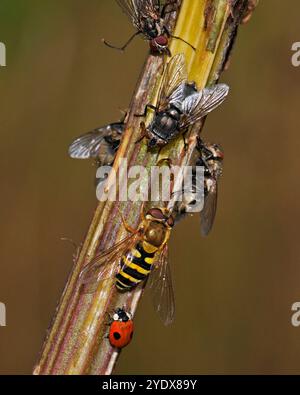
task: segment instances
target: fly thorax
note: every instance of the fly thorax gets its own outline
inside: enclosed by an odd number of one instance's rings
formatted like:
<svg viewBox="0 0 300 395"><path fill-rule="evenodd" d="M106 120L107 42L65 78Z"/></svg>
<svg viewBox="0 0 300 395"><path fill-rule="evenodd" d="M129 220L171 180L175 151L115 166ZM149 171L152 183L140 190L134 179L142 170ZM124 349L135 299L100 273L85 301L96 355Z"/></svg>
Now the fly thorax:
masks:
<svg viewBox="0 0 300 395"><path fill-rule="evenodd" d="M160 127L167 131L168 130L173 129L176 121L171 117L169 113L164 113L161 118L160 121Z"/></svg>
<svg viewBox="0 0 300 395"><path fill-rule="evenodd" d="M166 236L166 228L163 223L155 222L151 222L145 231L145 236L144 234L145 241L152 245L152 246L159 247L162 245L165 240Z"/></svg>
<svg viewBox="0 0 300 395"><path fill-rule="evenodd" d="M177 121L181 120L180 119L181 113L179 109L172 105L171 106L169 110L168 109L168 114L174 119Z"/></svg>
<svg viewBox="0 0 300 395"><path fill-rule="evenodd" d="M156 38L160 33L159 32L158 25L156 21L151 18L148 18L144 20L144 30L147 35L152 39Z"/></svg>

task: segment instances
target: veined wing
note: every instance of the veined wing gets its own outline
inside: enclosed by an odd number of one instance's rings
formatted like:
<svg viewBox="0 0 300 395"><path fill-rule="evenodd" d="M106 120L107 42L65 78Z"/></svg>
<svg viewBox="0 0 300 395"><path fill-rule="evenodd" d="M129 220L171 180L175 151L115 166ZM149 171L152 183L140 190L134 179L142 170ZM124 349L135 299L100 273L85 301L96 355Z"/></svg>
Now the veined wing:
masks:
<svg viewBox="0 0 300 395"><path fill-rule="evenodd" d="M132 22L137 30L143 32L143 18L151 17L151 18L155 19L159 18L160 14L160 0L116 0L119 5Z"/></svg>
<svg viewBox="0 0 300 395"><path fill-rule="evenodd" d="M98 155L102 144L109 144L113 145L113 140L112 133L115 133L117 135L121 135L124 129L124 125L122 122L108 125L98 128L79 137L74 140L69 147L68 152L70 157L76 159L83 159L96 158ZM109 137L112 142L108 142L108 141L104 139Z"/></svg>
<svg viewBox="0 0 300 395"><path fill-rule="evenodd" d="M221 104L225 99L229 91L229 87L225 84L218 84L213 86L202 90L185 98L182 104L182 110L184 114L183 119L181 126L183 129L194 123L198 121Z"/></svg>
<svg viewBox="0 0 300 395"><path fill-rule="evenodd" d="M216 180L215 179L209 189L209 191L205 197L204 200L204 206L201 212L200 217L200 227L202 236L207 236L211 229L213 225L216 213L217 205L218 185Z"/></svg>
<svg viewBox="0 0 300 395"><path fill-rule="evenodd" d="M149 17L149 16L155 20L159 19L160 17L161 1L159 0L135 0L139 8L139 10L140 14L144 17Z"/></svg>
<svg viewBox="0 0 300 395"><path fill-rule="evenodd" d="M159 108L164 108L168 104L170 100L174 100L181 101L184 99L183 92L184 94L185 84L187 80L187 71L186 67L185 58L183 54L178 54L173 56L166 66L162 79L160 90L159 92L157 104Z"/></svg>
<svg viewBox="0 0 300 395"><path fill-rule="evenodd" d="M120 260L122 256L126 251L131 249L136 242L139 234L130 234L118 243L113 246L109 249L95 256L82 270L79 276L81 284L82 284L84 293L91 293L95 291L99 283L100 282L114 277L120 268Z"/></svg>
<svg viewBox="0 0 300 395"><path fill-rule="evenodd" d="M154 266L150 275L149 282L149 287L151 290L152 298L155 311L157 312L165 325L169 325L173 322L175 313L175 301L172 283L170 267L168 263L168 248L166 244L159 257L159 259Z"/></svg>

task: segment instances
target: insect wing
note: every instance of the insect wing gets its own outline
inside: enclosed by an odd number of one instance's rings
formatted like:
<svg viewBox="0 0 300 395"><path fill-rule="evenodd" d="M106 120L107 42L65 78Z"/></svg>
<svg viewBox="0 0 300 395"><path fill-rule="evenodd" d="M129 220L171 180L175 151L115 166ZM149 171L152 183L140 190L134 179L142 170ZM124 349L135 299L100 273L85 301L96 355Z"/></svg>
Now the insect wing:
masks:
<svg viewBox="0 0 300 395"><path fill-rule="evenodd" d="M181 126L183 128L187 127L196 122L220 105L225 99L229 91L229 87L225 84L218 84L212 87L206 88L202 90L185 98L182 104L182 110L185 115L183 122Z"/></svg>
<svg viewBox="0 0 300 395"><path fill-rule="evenodd" d="M127 15L137 29L140 30L140 19L137 6L135 0L117 0L118 5L122 8L123 12Z"/></svg>
<svg viewBox="0 0 300 395"><path fill-rule="evenodd" d="M160 255L158 262L154 266L150 275L149 282L149 287L151 290L152 298L155 311L157 312L165 325L169 325L173 322L175 313L175 301L172 283L170 267L168 263L168 249L167 245L166 245Z"/></svg>
<svg viewBox="0 0 300 395"><path fill-rule="evenodd" d="M159 18L160 14L160 7L159 0L116 0L119 5L132 22L137 30L143 32L143 18L151 17L155 19Z"/></svg>
<svg viewBox="0 0 300 395"><path fill-rule="evenodd" d="M212 180L214 181L210 187L209 191L205 197L203 210L201 211L200 218L201 216L200 223L200 227L202 236L207 236L211 229L212 228L216 213L217 205L218 185L216 180Z"/></svg>
<svg viewBox="0 0 300 395"><path fill-rule="evenodd" d="M95 256L82 270L80 274L80 280L83 287L83 293L93 293L96 289L100 281L104 281L111 278L116 275L117 271L120 270L120 260L123 254L132 247L135 243L137 238L137 234L131 234L116 244L106 251Z"/></svg>
<svg viewBox="0 0 300 395"><path fill-rule="evenodd" d="M160 0L134 0L137 5L139 9L139 13L145 18L150 17L156 20L160 18Z"/></svg>
<svg viewBox="0 0 300 395"><path fill-rule="evenodd" d="M70 157L76 159L83 159L96 158L98 155L102 145L106 145L109 150L111 144L112 148L115 143L112 138L111 138L112 142L107 142L106 137L111 137L114 132L115 136L123 134L124 128L124 123L115 123L102 127L98 128L79 137L73 141L69 148L68 152Z"/></svg>
<svg viewBox="0 0 300 395"><path fill-rule="evenodd" d="M183 101L184 97L185 82L187 81L187 71L186 67L185 58L183 54L177 54L171 58L166 67L163 75L160 89L158 97L158 108L164 108L171 101Z"/></svg>

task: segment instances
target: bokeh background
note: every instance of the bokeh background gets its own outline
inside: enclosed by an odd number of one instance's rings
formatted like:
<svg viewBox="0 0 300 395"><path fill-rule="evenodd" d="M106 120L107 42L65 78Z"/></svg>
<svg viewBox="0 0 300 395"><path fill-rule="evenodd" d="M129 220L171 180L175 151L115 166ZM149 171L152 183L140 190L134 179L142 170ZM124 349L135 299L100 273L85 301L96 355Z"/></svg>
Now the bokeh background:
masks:
<svg viewBox="0 0 300 395"><path fill-rule="evenodd" d="M291 305L300 299L300 258L298 225L300 221L299 132L300 69L291 65L291 43L300 40L299 22L300 4L298 0L262 0L250 22L240 29L230 68L221 78L231 86L231 95L220 110L209 116L204 132L207 139L220 143L225 151L224 175L221 181L218 211L214 229L207 239L200 238L198 217L187 218L175 229L171 242L171 260L176 288L177 314L175 324L166 329L154 314L147 293L138 308L134 341L121 355L115 372L120 374L277 373L300 373L300 329L291 325ZM0 68L0 166L1 172L0 299L7 307L7 327L0 327L0 374L30 374L72 264L73 246L59 239L64 236L81 243L91 220L96 201L93 183L95 170L90 162L70 160L67 155L68 144L76 136L93 128L120 118L119 108L127 107L148 49L143 40L137 39L123 55L101 45L102 36L120 44L134 30L113 0L0 0L0 40L7 45L7 67Z"/></svg>

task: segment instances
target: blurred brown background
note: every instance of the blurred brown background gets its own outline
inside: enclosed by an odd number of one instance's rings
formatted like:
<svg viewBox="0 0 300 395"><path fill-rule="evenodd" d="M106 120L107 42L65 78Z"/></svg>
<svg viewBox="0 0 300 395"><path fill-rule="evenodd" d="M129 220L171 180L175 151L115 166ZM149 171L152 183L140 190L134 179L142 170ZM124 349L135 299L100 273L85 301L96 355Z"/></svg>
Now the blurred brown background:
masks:
<svg viewBox="0 0 300 395"><path fill-rule="evenodd" d="M300 373L300 329L291 325L291 304L300 300L300 259L298 225L300 220L299 133L300 68L291 66L291 44L300 40L299 22L300 4L298 0L289 0L286 5L280 0L262 0L249 24L240 29L230 69L221 79L232 87L230 97L220 110L209 117L204 133L212 141L221 143L225 151L224 175L221 181L218 212L213 232L207 239L200 239L198 217L188 218L175 229L171 243L171 258L176 286L177 314L175 325L165 328L154 313L146 294L136 314L136 329L134 341L120 356L116 373L176 373ZM73 246L59 240L63 235L81 243L91 219L96 202L93 183L95 170L90 162L70 160L67 155L68 144L75 136L120 117L119 108L127 107L147 51L147 45L138 38L123 55L101 45L102 36L116 43L122 43L133 30L117 5L112 0L25 0L2 0L0 7L0 40L7 46L7 67L0 68L1 194L0 265L0 301L7 305L7 327L0 327L0 374L30 374L72 263Z"/></svg>

